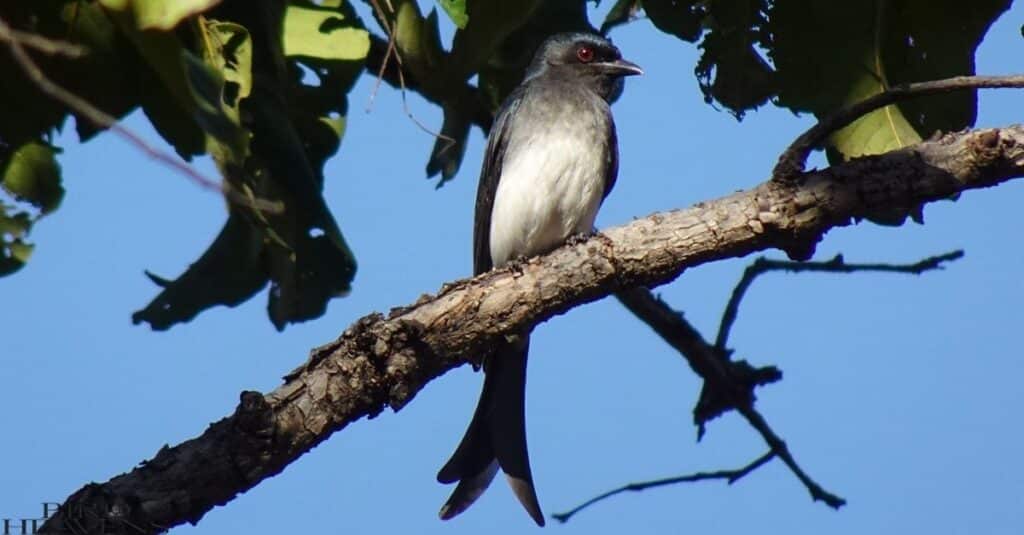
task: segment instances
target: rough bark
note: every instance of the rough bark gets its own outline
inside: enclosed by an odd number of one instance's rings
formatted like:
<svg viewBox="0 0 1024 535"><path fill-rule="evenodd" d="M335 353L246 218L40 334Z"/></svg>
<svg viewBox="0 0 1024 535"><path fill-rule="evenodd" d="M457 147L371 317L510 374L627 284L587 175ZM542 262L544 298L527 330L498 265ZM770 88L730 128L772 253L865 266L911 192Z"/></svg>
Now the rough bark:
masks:
<svg viewBox="0 0 1024 535"><path fill-rule="evenodd" d="M118 524L130 532L157 532L185 522L196 522L208 511L274 475L311 448L357 419L375 416L388 407L399 411L427 382L453 368L483 355L498 337L565 312L574 307L637 286L651 287L671 281L692 266L772 248L782 249L795 258L808 258L826 231L893 208L912 210L921 204L945 198L966 190L987 187L1024 175L1024 125L1005 128L960 132L884 155L865 158L786 180L767 181L752 189L681 210L655 214L516 266L447 285L436 295L425 295L414 304L383 314L371 314L354 323L336 341L314 350L306 363L286 376L284 385L269 393L243 392L236 413L216 422L196 438L158 452L152 460L103 484L89 484L73 494L43 528L44 532L101 533Z"/></svg>

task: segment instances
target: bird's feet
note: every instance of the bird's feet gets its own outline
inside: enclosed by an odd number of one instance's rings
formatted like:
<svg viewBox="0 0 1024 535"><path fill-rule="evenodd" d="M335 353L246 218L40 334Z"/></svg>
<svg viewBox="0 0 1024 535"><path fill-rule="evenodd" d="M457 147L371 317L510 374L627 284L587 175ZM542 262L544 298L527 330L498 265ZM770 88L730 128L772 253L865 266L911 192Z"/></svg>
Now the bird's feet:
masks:
<svg viewBox="0 0 1024 535"><path fill-rule="evenodd" d="M524 255L520 255L506 262L506 267L514 273L518 275L522 275L528 263L530 258Z"/></svg>
<svg viewBox="0 0 1024 535"><path fill-rule="evenodd" d="M599 233L595 230L586 231L571 235L567 238L565 244L569 246L574 246L578 245L587 241L592 237Z"/></svg>
<svg viewBox="0 0 1024 535"><path fill-rule="evenodd" d="M612 242L606 235L596 230L590 230L592 231L578 233L570 236L566 241L566 245L573 246L578 245L587 241L594 237L607 246L610 246Z"/></svg>

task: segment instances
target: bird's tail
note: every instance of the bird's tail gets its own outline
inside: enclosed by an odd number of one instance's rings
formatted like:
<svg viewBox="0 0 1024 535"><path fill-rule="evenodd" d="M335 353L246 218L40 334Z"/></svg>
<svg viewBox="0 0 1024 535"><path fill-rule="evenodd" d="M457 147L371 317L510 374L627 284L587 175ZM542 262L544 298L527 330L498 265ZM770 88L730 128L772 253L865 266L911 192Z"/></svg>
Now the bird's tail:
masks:
<svg viewBox="0 0 1024 535"><path fill-rule="evenodd" d="M497 349L484 363L485 378L482 392L474 414L464 437L449 461L440 470L437 477L441 483L459 483L439 513L442 519L450 519L468 508L487 488L499 468L505 473L516 496L537 524L543 526L544 520L533 484L528 455L525 426L525 394L526 372L529 339L525 334Z"/></svg>

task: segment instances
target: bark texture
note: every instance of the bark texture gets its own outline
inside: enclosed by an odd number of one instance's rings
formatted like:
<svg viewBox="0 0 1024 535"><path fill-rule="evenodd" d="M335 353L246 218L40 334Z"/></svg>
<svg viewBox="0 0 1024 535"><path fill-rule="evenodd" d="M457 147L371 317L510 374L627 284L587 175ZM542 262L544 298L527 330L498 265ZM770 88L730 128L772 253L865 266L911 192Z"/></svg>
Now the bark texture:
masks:
<svg viewBox="0 0 1024 535"><path fill-rule="evenodd" d="M914 211L921 205L971 189L987 187L1024 175L1024 126L955 133L884 155L864 158L816 172L763 183L752 189L681 210L655 214L519 265L449 284L436 295L424 295L417 302L384 315L373 313L352 324L336 341L313 350L307 362L286 376L284 385L269 393L243 392L235 413L213 424L198 437L173 447L165 447L151 460L102 484L89 484L73 494L41 530L48 533L158 532L185 522L197 522L208 511L274 475L311 448L355 420L404 407L427 382L453 368L482 356L499 336L545 320L581 304L638 286L653 287L670 281L692 266L772 248L782 249L793 258L808 258L826 231L881 212Z"/></svg>

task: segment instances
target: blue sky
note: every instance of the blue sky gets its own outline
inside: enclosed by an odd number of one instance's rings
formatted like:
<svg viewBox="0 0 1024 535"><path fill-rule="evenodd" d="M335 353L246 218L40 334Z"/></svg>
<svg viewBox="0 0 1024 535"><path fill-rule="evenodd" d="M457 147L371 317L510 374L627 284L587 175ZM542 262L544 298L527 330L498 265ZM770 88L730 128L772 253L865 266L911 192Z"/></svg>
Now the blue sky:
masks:
<svg viewBox="0 0 1024 535"><path fill-rule="evenodd" d="M332 303L323 318L276 332L265 316L265 294L234 309L220 307L162 334L131 324L130 315L158 292L142 270L175 277L206 248L225 220L224 202L106 134L80 147L68 127L61 139L67 196L61 209L36 227L32 237L39 245L29 266L0 281L2 341L0 405L4 407L0 445L0 518L39 516L41 501L59 501L88 481L105 481L153 455L162 446L191 438L234 409L241 389L269 390L314 347L332 339L359 316L406 303L470 272L472 206L484 138L474 130L461 174L438 192L422 175L432 140L405 116L398 93L385 87L365 111L374 80L364 76L352 93L348 135L328 169L327 200L361 262L352 295ZM747 532L857 534L877 532L1016 534L1024 523L1024 433L1020 425L1020 304L1024 294L1019 214L1024 183L1016 182L927 207L926 224L889 228L863 224L830 232L817 251L820 260L842 251L850 261L908 261L958 248L967 250L964 260L924 276L861 274L849 276L769 274L750 290L732 339L738 358L782 367L785 380L759 391L759 408L813 478L850 501L839 513L814 502L781 463L773 462L732 487L716 482L671 487L613 498L548 531L567 534ZM527 425L539 497L546 513L563 511L601 491L632 481L744 465L767 448L736 414L713 421L703 442L697 445L690 414L700 386L682 359L612 299L577 308L538 327L531 346ZM465 366L431 383L403 411L357 422L277 475L180 533L520 533L536 529L500 479L469 512L446 524L435 517L449 490L433 478L460 438L476 401L481 377ZM703 103L692 74L697 51L638 22L614 31L615 43L648 74L630 81L615 108L622 157L619 181L597 220L601 228L750 187L766 178L780 151L812 121L769 107L739 122ZM750 258L694 268L658 291L710 337L729 293ZM1024 7L1017 6L999 20L978 52L979 74L1024 73L1021 35ZM980 127L1022 122L1020 91L987 91L980 95ZM440 111L410 94L412 113L427 125L440 125ZM126 125L151 139L158 139L138 113ZM213 174L209 160L197 166Z"/></svg>

